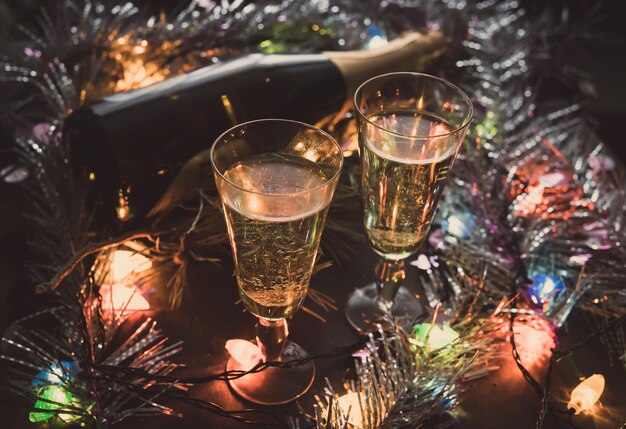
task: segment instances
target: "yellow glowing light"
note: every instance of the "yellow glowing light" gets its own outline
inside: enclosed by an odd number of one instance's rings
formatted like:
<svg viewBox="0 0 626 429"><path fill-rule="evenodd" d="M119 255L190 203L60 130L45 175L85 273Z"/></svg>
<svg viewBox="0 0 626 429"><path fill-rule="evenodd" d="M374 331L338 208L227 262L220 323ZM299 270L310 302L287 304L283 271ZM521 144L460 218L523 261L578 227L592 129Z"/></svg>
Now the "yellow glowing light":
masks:
<svg viewBox="0 0 626 429"><path fill-rule="evenodd" d="M128 197L124 191L120 189L118 192L118 202L116 208L117 218L121 221L125 221L129 218L131 213L128 201Z"/></svg>
<svg viewBox="0 0 626 429"><path fill-rule="evenodd" d="M115 92L120 92L132 90L144 87L161 81L165 79L167 71L154 62L148 62L139 56L132 56L126 61L122 61L123 74L123 78L118 80L115 87ZM138 45L133 53L138 54L146 49ZM118 57L116 55L117 60L121 60L122 56Z"/></svg>
<svg viewBox="0 0 626 429"><path fill-rule="evenodd" d="M116 212L117 210L117 215L118 219L123 221L127 219L129 215L130 212L128 207L126 206L119 206L121 207L117 207Z"/></svg>
<svg viewBox="0 0 626 429"><path fill-rule="evenodd" d="M239 363L241 370L247 371L252 368L260 362L265 361L265 357L259 347L255 343L240 339L231 339L226 342L225 347L232 358Z"/></svg>
<svg viewBox="0 0 626 429"><path fill-rule="evenodd" d="M348 392L347 394L338 398L337 404L344 418L348 418L347 422L350 427L357 428L363 428L363 418L361 408L362 408L360 395L355 392Z"/></svg>
<svg viewBox="0 0 626 429"><path fill-rule="evenodd" d="M349 429L361 429L372 425L372 419L381 423L383 418L387 415L386 407L381 403L378 404L379 408L376 413L377 417L370 415L363 415L363 412L370 413L371 404L372 398L364 394L360 394L349 389L346 394L337 398L337 404L338 412L334 417L334 426ZM325 412L328 414L328 410Z"/></svg>
<svg viewBox="0 0 626 429"><path fill-rule="evenodd" d="M111 273L113 284L124 282L122 281L132 274L136 274L144 272L152 267L152 263L150 259L141 253L141 250L117 250L113 252L110 271ZM134 244L129 244L129 246L138 246Z"/></svg>
<svg viewBox="0 0 626 429"><path fill-rule="evenodd" d="M605 386L605 379L603 375L599 374L595 374L585 379L577 386L572 391L570 400L567 406L568 409L573 409L576 415L582 412L591 410L598 401L604 390Z"/></svg>
<svg viewBox="0 0 626 429"><path fill-rule="evenodd" d="M103 311L110 311L127 313L138 311L146 311L150 309L150 306L148 302L139 292L135 287L129 287L119 284L114 284L112 285L102 285L99 291L102 299L102 307Z"/></svg>
<svg viewBox="0 0 626 429"><path fill-rule="evenodd" d="M105 317L117 317L124 318L129 316L132 312L150 310L150 305L137 286L138 281L148 278L143 273L152 268L152 262L149 256L149 251L141 242L127 241L121 248L101 254L95 266L97 278L101 280L99 292L102 302L102 309Z"/></svg>

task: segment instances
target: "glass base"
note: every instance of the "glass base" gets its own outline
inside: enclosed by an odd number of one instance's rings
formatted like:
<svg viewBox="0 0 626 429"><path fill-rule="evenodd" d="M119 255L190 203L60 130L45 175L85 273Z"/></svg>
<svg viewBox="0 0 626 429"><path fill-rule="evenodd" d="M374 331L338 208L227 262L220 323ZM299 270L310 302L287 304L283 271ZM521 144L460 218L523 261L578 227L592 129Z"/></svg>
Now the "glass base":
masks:
<svg viewBox="0 0 626 429"><path fill-rule="evenodd" d="M279 405L288 403L304 395L312 385L315 375L315 366L312 361L305 364L287 368L280 368L270 367L258 373L248 374L240 378L228 381L229 385L236 394L246 400L259 405ZM281 357L281 361L307 358L309 354L295 342L287 341ZM226 370L238 370L243 369L236 360L230 358L226 365Z"/></svg>
<svg viewBox="0 0 626 429"><path fill-rule="evenodd" d="M378 293L376 283L371 283L364 287L356 289L351 295L345 308L345 314L349 323L358 331L363 332L370 330L373 324L379 322L388 312L384 305L378 298ZM407 323L413 323L419 320L426 314L426 310L414 293L404 286L400 286L395 296L391 310L391 315L395 318L405 319Z"/></svg>

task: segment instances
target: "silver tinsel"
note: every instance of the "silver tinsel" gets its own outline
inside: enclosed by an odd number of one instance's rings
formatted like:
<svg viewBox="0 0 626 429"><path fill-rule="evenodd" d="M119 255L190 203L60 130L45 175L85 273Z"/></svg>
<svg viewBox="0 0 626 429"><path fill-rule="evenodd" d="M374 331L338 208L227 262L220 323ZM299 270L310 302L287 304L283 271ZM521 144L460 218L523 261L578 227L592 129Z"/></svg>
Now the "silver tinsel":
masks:
<svg viewBox="0 0 626 429"><path fill-rule="evenodd" d="M443 269L428 270L432 283L434 301L453 294L451 305L466 300L468 292L476 291L477 280L484 273L486 285L481 291L483 297L494 303L513 292L532 286L532 278L539 273L564 280L565 289L544 303L543 310L556 326L561 326L575 305L609 316L620 314L626 306L623 280L626 273L623 227L624 205L623 168L596 135L582 113L581 105L568 100L550 100L551 110L540 105L541 93L536 84L543 72L538 58L550 58L557 46L541 44L540 39L559 32L559 24L546 27L545 19L530 21L517 0L502 2L487 1L469 4L463 14L480 18L468 20L467 38L461 42L466 57L456 62L462 80L461 84L476 101L477 113L473 129L453 171L453 180L440 206L439 219L444 234L435 231L430 240L443 264ZM454 219L464 228L450 228L450 219Z"/></svg>
<svg viewBox="0 0 626 429"><path fill-rule="evenodd" d="M160 414L177 415L174 410L159 403L159 398L164 392L177 387L171 384L155 384L149 380L128 382L122 378L111 377L92 368L92 364L122 366L146 371L155 376L166 375L179 366L168 360L182 348L180 343L168 344L168 340L156 327L154 321L147 319L137 327L128 332L119 346L112 348L107 344L97 348L93 361L86 357L89 348L80 325L71 319L63 307L57 307L37 314L15 323L10 334L2 338L3 348L0 358L8 362L11 376L7 381L9 390L35 402L35 408L31 413L31 422L51 419L82 425L111 425L131 416L143 416ZM50 318L63 327L61 334L33 328L35 323L50 325Z"/></svg>
<svg viewBox="0 0 626 429"><path fill-rule="evenodd" d="M431 231L430 245L418 266L427 280L427 299L451 320L464 320L465 314L476 318L469 327L478 328L500 307L503 299L520 292L557 326L562 326L576 304L597 320L618 315L626 310L624 235L624 167L607 150L584 117L579 99L545 101L537 85L546 59L554 57L555 44L543 42L566 28L548 15L531 22L518 0L398 0L375 2L285 0L279 4L196 0L168 17L147 14L131 3L112 5L102 2L65 0L39 18L39 32L22 28L23 39L0 48L0 82L26 84L31 90L3 101L2 113L5 118L23 117L28 126L16 130L16 149L23 155L19 167L31 175L25 183L33 206L28 218L34 230L29 274L34 283L46 283L85 242L89 216L82 205L80 185L72 183L69 159L58 132L66 115L81 104L120 90L134 89L248 51L279 53L363 48L375 37L386 39L423 24L443 31L453 38L452 52L461 53L448 74L474 98L478 117L455 167L438 215L439 228ZM89 373L91 364L128 366L164 375L176 367L167 360L180 346L167 347L152 321L143 323L117 351L104 351L117 325L102 324L98 294L91 266L81 264L55 293L62 303L40 316L60 318L66 328L60 336L42 331L3 340L13 350L2 357L32 372L60 371L74 380L63 386L82 400L52 414L78 416L81 422L112 423L129 416L170 411L150 396L136 396L142 387L104 376L93 388L76 375ZM429 366L420 361L401 330L371 342L369 355L357 367L357 379L343 387L362 394L360 403L371 427L402 427L416 425L454 405L464 380L457 375L469 374L481 357L467 360L468 353L483 343L475 337L461 343L459 366L443 365ZM319 427L342 427L348 415L337 407L338 394L329 385L326 399L320 398L316 415ZM21 370L15 374L13 389L35 401L45 386L31 382L36 376ZM549 276L556 292L531 299L541 276ZM605 342L619 358L626 355L623 331ZM174 386L166 385L145 390L154 396ZM171 246L171 254L179 255L179 247Z"/></svg>
<svg viewBox="0 0 626 429"><path fill-rule="evenodd" d="M424 344L417 342L411 334L389 322L370 335L370 340L362 352L357 353L355 362L356 380L347 380L340 391L328 383L323 395L316 397L315 418L318 429L336 429L354 426L365 429L418 427L429 420L429 427L442 428L447 426L451 421L439 418L444 412L453 410L457 404L464 385L470 381L484 376L497 369L492 362L498 355L503 341L502 324L504 319L499 311L488 317L478 319L470 310L461 318L451 322L451 326L459 332L459 337L443 346L430 347L428 341Z"/></svg>

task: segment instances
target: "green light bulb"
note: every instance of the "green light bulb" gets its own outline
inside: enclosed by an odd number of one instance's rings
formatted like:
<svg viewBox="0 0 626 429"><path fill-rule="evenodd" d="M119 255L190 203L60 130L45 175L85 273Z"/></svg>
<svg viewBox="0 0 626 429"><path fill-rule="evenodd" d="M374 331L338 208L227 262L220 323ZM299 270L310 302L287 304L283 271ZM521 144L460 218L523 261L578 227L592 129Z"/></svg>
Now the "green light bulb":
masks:
<svg viewBox="0 0 626 429"><path fill-rule="evenodd" d="M425 346L432 350L435 350L443 348L451 344L459 338L459 333L450 327L445 325L441 325L428 323L421 323L414 326L412 337L417 345L424 347Z"/></svg>
<svg viewBox="0 0 626 429"><path fill-rule="evenodd" d="M64 387L55 385L49 385L42 388L39 395L40 399L36 401L34 408L38 410L50 410L54 411L66 408L68 406L72 405L75 399L73 394L65 389ZM43 421L53 417L58 413L50 413L38 411L29 412L29 420L34 423ZM68 414L61 414L59 415L64 421L68 421L67 418L75 417Z"/></svg>

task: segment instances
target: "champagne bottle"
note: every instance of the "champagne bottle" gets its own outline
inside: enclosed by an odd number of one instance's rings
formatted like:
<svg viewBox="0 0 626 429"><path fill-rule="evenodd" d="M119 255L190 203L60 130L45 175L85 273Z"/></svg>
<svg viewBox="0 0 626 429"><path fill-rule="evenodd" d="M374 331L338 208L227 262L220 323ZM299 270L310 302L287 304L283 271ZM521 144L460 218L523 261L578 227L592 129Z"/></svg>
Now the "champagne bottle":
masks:
<svg viewBox="0 0 626 429"><path fill-rule="evenodd" d="M274 117L313 123L349 104L355 90L365 79L387 72L414 70L424 63L442 53L448 41L439 32L417 33L406 33L383 48L373 50L294 55L273 55L251 54L175 77L134 91L115 94L76 110L66 119L63 135L71 150L72 164L77 175L88 183L89 204L94 208L97 226L127 229L145 224L149 219L166 212L192 195L202 179L211 177L207 160L208 150L217 136L238 123L256 119Z"/></svg>

